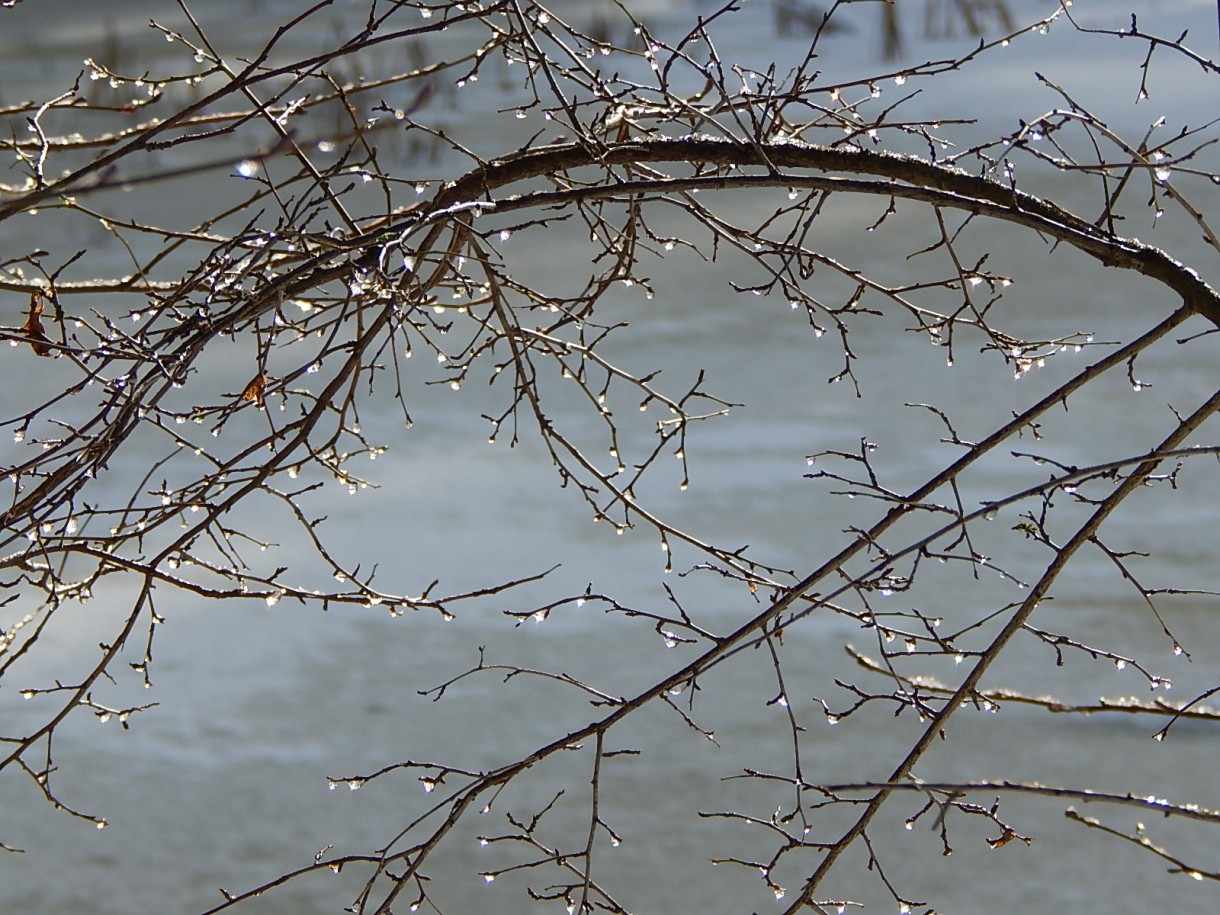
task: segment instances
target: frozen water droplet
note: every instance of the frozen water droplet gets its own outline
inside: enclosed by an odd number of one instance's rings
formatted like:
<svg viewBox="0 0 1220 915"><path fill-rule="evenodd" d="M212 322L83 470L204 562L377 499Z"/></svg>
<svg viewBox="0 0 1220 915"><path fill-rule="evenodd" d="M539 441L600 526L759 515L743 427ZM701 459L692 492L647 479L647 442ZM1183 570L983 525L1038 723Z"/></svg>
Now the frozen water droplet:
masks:
<svg viewBox="0 0 1220 915"><path fill-rule="evenodd" d="M1151 157L1154 164L1154 175L1157 181L1162 183L1168 180L1171 174L1171 169L1168 165L1160 164L1165 157L1160 151L1154 153Z"/></svg>

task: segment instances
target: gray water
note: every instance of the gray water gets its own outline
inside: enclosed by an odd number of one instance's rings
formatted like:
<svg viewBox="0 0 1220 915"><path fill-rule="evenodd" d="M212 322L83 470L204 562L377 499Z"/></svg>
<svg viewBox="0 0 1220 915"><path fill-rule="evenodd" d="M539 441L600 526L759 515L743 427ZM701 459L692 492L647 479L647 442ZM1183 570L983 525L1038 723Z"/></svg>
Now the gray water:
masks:
<svg viewBox="0 0 1220 915"><path fill-rule="evenodd" d="M459 610L451 623L423 613L392 619L383 608L335 609L167 598L155 648L153 708L121 726L80 714L56 741L57 791L81 810L107 818L104 831L51 810L18 773L4 772L0 840L26 849L0 858L0 908L5 912L193 912L311 861L321 847L364 852L385 842L428 799L413 773L331 791L327 779L365 774L405 759L447 761L473 769L504 764L599 715L577 694L489 673L460 682L437 704L417 694L473 666L483 645L489 662L565 672L614 695L631 695L694 656L691 648L667 648L647 624L602 614L593 604L518 627L502 614L591 588L643 609L667 613L666 582L703 625L725 632L758 611L745 590L709 575L665 575L656 537L641 529L617 537L557 482L538 445L489 445L481 413L495 393L443 387L412 391L413 428L403 431L386 399L373 399L362 420L392 449L367 469L380 490L326 495L327 537L346 561L380 565L387 589L462 591L560 566L545 580ZM801 574L845 543L844 528L870 520L869 506L826 495L829 487L805 478L807 454L877 442L877 464L896 488L914 485L956 456L934 418L903 403L935 403L951 412L964 438L975 438L1095 357L1068 352L1017 382L1006 365L962 346L955 364L892 318L853 329L863 400L846 384L827 385L843 359L832 333L818 340L785 301L733 294L734 262L710 265L678 253L648 267L659 295L624 289L606 312L631 321L612 352L634 371L662 367L673 390L707 369L713 392L744 406L692 433L690 490L680 493L678 465L656 480L652 504L680 527ZM602 811L624 842L599 854L600 875L636 912L768 912L784 906L754 874L707 860L771 853L751 830L694 812L736 809L767 818L767 800L729 777L746 768L785 772L791 744L768 658L750 651L707 676L695 709L714 746L661 710L645 711L612 736L645 752L608 771ZM1064 819L1065 802L1005 797L1004 814L1035 842L988 849L988 825L959 824L950 859L923 820L908 834L900 825L922 802L895 798L875 832L889 879L947 913L1024 911L1213 912L1220 908L1217 884L1170 875L1151 856ZM1214 726L1181 724L1164 744L1149 739L1162 721L1057 716L1011 704L998 715L965 710L917 772L928 780L1003 778L1148 794L1220 808ZM1087 51L1064 25L945 78L936 105L980 117L979 135L1006 129L1059 103L1031 77L1038 70L1098 108L1112 128L1137 138L1157 115L1197 124L1212 108L1173 90L1175 63L1165 59L1152 99L1132 109L1141 49L1114 41ZM1095 333L1098 340L1125 340L1175 307L1154 285L1092 265L1009 230L979 232L966 244L996 250L991 267L1017 280L1005 299L1007 327L1038 334ZM851 703L833 679L867 682L842 649L849 642L876 656L875 636L838 617L812 617L786 637L788 693L817 736L807 780L853 781L886 776L920 728L878 706L829 727L813 697L840 709ZM1194 659L1174 658L1171 644L1102 557L1084 557L1059 586L1044 625L1138 657L1175 684L1169 698L1187 699L1214 684L1220 646L1213 598L1175 602L1169 622ZM1117 374L1047 421L1045 451L1075 464L1149 447L1170 425L1169 403L1186 412L1216 387L1217 342L1160 347L1140 362L1141 393ZM119 41L136 42L149 15L173 19L160 3L30 3L0 14L0 104L69 78L107 17ZM1113 539L1129 549L1156 549L1155 579L1201 588L1214 583L1215 475L1188 465L1175 498L1136 498L1113 520ZM493 813L459 834L426 872L444 913L559 911L530 901L511 876L488 885L478 874L520 859L474 838L508 829ZM1151 696L1136 672L1074 656L1064 669L1033 639L1014 645L987 683L1082 702L1101 696ZM885 276L902 276L906 253L926 243L926 212L902 210L881 233L867 234L883 203L844 203L823 250ZM53 631L21 674L34 685L88 661L125 609L121 585ZM588 775L583 758L550 762L503 798L499 808L528 816L564 784L575 803L554 812L551 836L579 841ZM265 913L338 912L360 885L355 871L298 881L238 910ZM800 54L801 41L775 37L768 8L761 3L720 41L721 55L756 65ZM538 282L563 283L564 267L585 257L581 240L560 234L533 252L526 236L505 245ZM1216 265L1191 224L1170 213L1157 224L1130 228L1217 281ZM1142 23L1174 37L1185 27L1214 49L1214 4L1141 2ZM869 913L897 908L857 852L842 863L823 895L860 899ZM208 7L232 47L269 28L291 4L267 2ZM1150 837L1213 869L1220 846L1213 832L1147 820ZM826 48L826 67L880 67L869 5L861 6L861 30ZM966 580L919 598L948 616L996 597L998 582ZM985 462L971 480L979 493L1043 479L1046 470L1018 462ZM454 124L469 129L501 101L486 85L454 101ZM1097 203L1073 180L1049 178L1036 187L1084 213ZM6 733L36 718L16 696L25 679L0 694ZM5 351L0 377L7 392L27 390L29 363ZM654 11L658 28L677 28L694 7L677 3ZM1127 830L1141 817L1133 809L1082 809ZM1016 574L1036 574L1041 554L1008 552ZM20 323L21 298L1 294L4 323ZM133 197L140 207L190 207L151 192ZM913 60L949 54L954 44L908 47ZM0 246L11 246L29 226L0 223ZM775 202L740 197L730 205L765 213ZM281 548L290 560L300 543L285 524ZM1098 4L1076 3L1082 16L1107 14ZM116 481L140 471L133 453ZM676 570L699 560L676 549ZM556 419L583 428L574 409ZM776 878L799 887L796 871Z"/></svg>

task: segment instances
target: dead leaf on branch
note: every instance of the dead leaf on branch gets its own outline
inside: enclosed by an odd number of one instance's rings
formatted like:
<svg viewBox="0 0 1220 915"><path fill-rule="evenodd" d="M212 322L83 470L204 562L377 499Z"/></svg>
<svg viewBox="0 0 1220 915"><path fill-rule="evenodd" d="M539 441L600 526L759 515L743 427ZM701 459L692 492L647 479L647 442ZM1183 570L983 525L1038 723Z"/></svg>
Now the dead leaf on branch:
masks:
<svg viewBox="0 0 1220 915"><path fill-rule="evenodd" d="M241 395L242 400L253 402L260 409L265 407L264 391L268 380L266 374L260 373L248 383Z"/></svg>
<svg viewBox="0 0 1220 915"><path fill-rule="evenodd" d="M1020 835L1013 830L1007 827L1003 827L1001 836L994 838L987 838L988 845L993 849L1001 849L1015 839L1019 839L1027 845L1032 844L1032 839Z"/></svg>
<svg viewBox="0 0 1220 915"><path fill-rule="evenodd" d="M23 332L30 343L32 349L36 355L43 357L51 357L51 347L47 345L52 342L46 335L41 319L45 306L45 294L40 290L35 290L32 294L27 320L23 328Z"/></svg>

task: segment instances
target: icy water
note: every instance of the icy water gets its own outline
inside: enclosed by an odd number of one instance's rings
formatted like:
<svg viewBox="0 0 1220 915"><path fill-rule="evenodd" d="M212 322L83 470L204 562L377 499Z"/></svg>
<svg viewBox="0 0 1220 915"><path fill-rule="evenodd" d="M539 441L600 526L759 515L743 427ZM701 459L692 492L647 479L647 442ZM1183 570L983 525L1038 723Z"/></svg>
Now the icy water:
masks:
<svg viewBox="0 0 1220 915"><path fill-rule="evenodd" d="M332 791L328 779L364 774L408 758L488 767L508 762L597 715L580 697L490 674L464 681L437 704L417 694L473 666L483 645L489 662L565 672L615 695L630 695L691 657L665 645L648 626L586 610L516 627L501 612L592 589L662 613L667 581L705 623L726 631L757 611L749 597L711 576L667 577L655 535L596 526L574 493L561 491L539 446L488 446L482 393L432 388L414 394L412 430L398 432L393 405L376 399L363 416L367 428L383 423L391 450L369 469L380 490L330 498L327 535L345 557L380 566L401 591L419 591L435 578L455 592L558 567L545 581L462 610L451 623L425 614L393 619L380 608L323 612L291 605L169 603L155 649L153 710L130 720L130 731L82 714L56 742L57 790L81 809L108 819L103 831L53 811L13 772L1 779L0 840L27 850L0 858L0 911L38 913L194 912L310 861L320 848L364 852L388 840L423 798L413 775ZM805 478L807 454L877 442L877 463L897 488L913 485L955 457L934 418L903 403L935 403L951 413L967 439L1085 365L1090 353L1067 353L1017 382L1002 363L963 348L955 365L892 319L862 326L853 336L864 400L845 384L827 385L843 358L832 334L818 340L783 300L733 294L733 263L710 265L679 252L653 266L657 298L625 290L608 307L630 323L615 350L636 371L663 366L675 390L706 369L714 392L744 407L698 430L690 443L691 488L678 491L679 469L657 480L653 504L682 527L718 544L750 544L758 557L801 573L838 548L848 526L869 521L868 506L827 497L826 488ZM757 835L693 813L738 808L769 816L731 776L746 768L783 771L791 748L768 658L755 651L722 666L702 686L700 723L725 737L717 748L660 711L642 714L615 738L645 753L612 773L601 803L623 845L600 855L601 876L636 912L769 912L784 905L752 874L706 863L713 857L751 856ZM895 799L877 842L889 879L947 913L1075 911L1211 913L1220 909L1216 884L1168 876L1156 860L1063 818L1064 802L1005 800L1007 813L1035 842L988 849L986 827L964 827L949 859L923 820L908 834L900 825L921 803ZM1008 705L1001 714L962 713L949 743L917 770L927 779L1030 779L1220 806L1214 766L1220 735L1214 726L1180 726L1167 744L1149 739L1160 723L1115 717L1070 718ZM980 137L1029 121L1063 101L1033 79L1036 70L1096 107L1113 129L1137 139L1158 115L1193 124L1214 114L1174 88L1168 59L1151 99L1134 108L1140 46L1089 45L1062 25L944 79L937 106L981 119ZM1017 282L1005 300L1009 327L1034 334L1094 333L1099 340L1124 340L1157 322L1174 306L1153 284L1114 274L1013 232L981 230L969 243L992 250ZM154 62L168 48L146 20L178 21L166 2L28 3L0 13L0 105L67 83L100 36ZM1056 592L1054 624L1144 659L1184 700L1213 685L1220 660L1215 599L1175 603L1170 623L1194 658L1182 660L1102 557L1082 561ZM1138 368L1152 388L1137 393L1121 373L1048 422L1048 448L1071 464L1148 447L1169 427L1168 403L1186 412L1216 387L1216 343L1154 351ZM1199 467L1184 474L1178 499L1140 498L1114 519L1117 542L1158 552L1158 579L1214 586L1215 475ZM833 616L811 619L788 636L793 705L816 725L820 698L837 708L851 703L832 681L863 679L842 645L876 654L871 635ZM919 730L879 709L819 730L808 780L883 778ZM426 870L444 913L557 911L529 901L511 876L489 884L478 875L518 859L480 845L470 831ZM1103 660L1054 669L1047 647L1017 644L988 683L1078 701L1150 693L1140 676ZM863 232L881 213L877 201L843 206L823 250L883 275L900 276L928 215L904 210L880 233ZM113 607L84 607L24 672L32 683L92 657L124 595L112 593ZM721 56L755 67L797 58L802 39L776 35L771 7L760 2L720 39ZM238 911L288 914L337 911L353 896L358 874L294 883ZM294 3L268 1L199 5L233 54L253 46ZM1195 44L1215 57L1215 4L1131 1L1143 24L1171 37L1190 27ZM1129 231L1174 252L1214 284L1220 274L1192 225L1174 215ZM557 235L535 251L506 247L539 282L557 282L586 252L581 240ZM826 46L826 68L880 67L873 4L860 5L860 30ZM506 800L514 812L540 808L560 783L585 791L589 773L560 759ZM855 855L825 895L859 898L869 913L897 908ZM468 131L504 100L488 86L450 101L455 126ZM29 363L3 350L4 417L31 383ZM1217 834L1179 828L1171 834L1200 866L1215 867ZM1029 186L1086 213L1097 207L1070 179ZM672 30L708 4L671 3L648 11L658 29ZM0 695L6 734L32 718L15 694L23 680ZM961 583L937 598L949 605L995 598L986 584ZM555 812L552 836L583 834L580 804ZM909 38L910 60L949 55L958 45ZM975 484L1012 486L1010 464L981 466ZM0 292L2 322L19 325L23 299ZM1131 830L1136 811L1082 809ZM132 198L145 208L192 205L145 191ZM21 224L0 223L0 251L21 239ZM1104 17L1110 4L1076 3L1082 17ZM774 203L742 199L732 204L764 213ZM906 116L932 110L932 99L916 99ZM141 471L133 454L117 479ZM219 191L200 181L200 201Z"/></svg>

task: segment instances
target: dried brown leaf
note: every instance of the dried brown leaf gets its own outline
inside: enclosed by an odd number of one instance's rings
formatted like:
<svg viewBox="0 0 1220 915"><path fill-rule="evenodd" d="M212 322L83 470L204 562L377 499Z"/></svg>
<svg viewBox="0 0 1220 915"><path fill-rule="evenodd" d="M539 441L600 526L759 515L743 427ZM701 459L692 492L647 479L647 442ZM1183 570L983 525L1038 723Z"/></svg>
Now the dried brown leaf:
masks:
<svg viewBox="0 0 1220 915"><path fill-rule="evenodd" d="M240 399L253 402L258 408L265 408L265 402L264 393L267 381L267 375L260 373L248 383L243 391Z"/></svg>
<svg viewBox="0 0 1220 915"><path fill-rule="evenodd" d="M46 357L51 356L51 348L45 344L51 343L45 332L41 319L45 306L45 294L37 290L32 294L28 316L23 331L36 355Z"/></svg>

